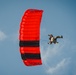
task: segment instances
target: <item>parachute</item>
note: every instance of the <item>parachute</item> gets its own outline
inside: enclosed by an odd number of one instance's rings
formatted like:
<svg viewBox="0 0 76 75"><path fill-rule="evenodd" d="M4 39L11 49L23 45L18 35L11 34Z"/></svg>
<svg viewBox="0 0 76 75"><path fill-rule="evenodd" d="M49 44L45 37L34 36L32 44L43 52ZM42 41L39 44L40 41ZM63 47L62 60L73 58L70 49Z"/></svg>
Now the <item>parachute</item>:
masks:
<svg viewBox="0 0 76 75"><path fill-rule="evenodd" d="M42 63L40 51L40 43L39 45L40 41L40 25L42 17L43 10L33 9L29 9L27 10L26 10L23 16L20 24L19 37L19 42L21 57L22 59L24 64L27 66L31 66L42 65Z"/></svg>

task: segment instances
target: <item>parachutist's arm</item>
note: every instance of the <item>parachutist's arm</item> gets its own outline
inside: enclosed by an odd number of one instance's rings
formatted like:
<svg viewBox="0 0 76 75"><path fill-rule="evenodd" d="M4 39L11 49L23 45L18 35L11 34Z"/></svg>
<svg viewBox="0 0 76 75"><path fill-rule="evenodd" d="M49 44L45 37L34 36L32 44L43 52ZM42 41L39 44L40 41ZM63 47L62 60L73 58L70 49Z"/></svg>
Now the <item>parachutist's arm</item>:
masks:
<svg viewBox="0 0 76 75"><path fill-rule="evenodd" d="M49 33L48 36L50 36Z"/></svg>
<svg viewBox="0 0 76 75"><path fill-rule="evenodd" d="M53 34L48 34L48 36L51 36Z"/></svg>

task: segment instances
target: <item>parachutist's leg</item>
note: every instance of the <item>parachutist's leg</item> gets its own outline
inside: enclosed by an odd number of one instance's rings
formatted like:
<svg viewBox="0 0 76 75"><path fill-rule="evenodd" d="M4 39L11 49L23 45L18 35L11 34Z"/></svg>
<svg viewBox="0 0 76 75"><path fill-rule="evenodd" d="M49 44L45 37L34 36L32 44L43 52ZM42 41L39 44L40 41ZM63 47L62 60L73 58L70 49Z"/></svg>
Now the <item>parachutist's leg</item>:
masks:
<svg viewBox="0 0 76 75"><path fill-rule="evenodd" d="M54 44L58 44L60 42L54 42Z"/></svg>
<svg viewBox="0 0 76 75"><path fill-rule="evenodd" d="M58 36L55 38L63 38L63 36Z"/></svg>
<svg viewBox="0 0 76 75"><path fill-rule="evenodd" d="M52 44L52 42L47 43L50 44Z"/></svg>
<svg viewBox="0 0 76 75"><path fill-rule="evenodd" d="M55 37L53 43L55 44L59 43L57 41L57 37L56 39Z"/></svg>
<svg viewBox="0 0 76 75"><path fill-rule="evenodd" d="M61 38L63 38L63 36L61 34Z"/></svg>
<svg viewBox="0 0 76 75"><path fill-rule="evenodd" d="M61 36L56 36L56 40L58 38L61 38Z"/></svg>

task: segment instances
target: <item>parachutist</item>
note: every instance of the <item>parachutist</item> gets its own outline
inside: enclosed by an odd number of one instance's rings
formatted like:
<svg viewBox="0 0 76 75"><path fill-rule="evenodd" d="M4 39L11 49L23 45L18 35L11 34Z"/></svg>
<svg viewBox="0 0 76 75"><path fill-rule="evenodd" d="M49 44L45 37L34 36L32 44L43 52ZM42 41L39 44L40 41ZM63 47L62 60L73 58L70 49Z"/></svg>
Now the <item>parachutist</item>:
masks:
<svg viewBox="0 0 76 75"><path fill-rule="evenodd" d="M49 39L50 40L48 44L53 44L51 43L57 44L58 43L57 40L59 38L63 38L62 34L61 36L57 36L55 37L51 34L47 36L50 36Z"/></svg>

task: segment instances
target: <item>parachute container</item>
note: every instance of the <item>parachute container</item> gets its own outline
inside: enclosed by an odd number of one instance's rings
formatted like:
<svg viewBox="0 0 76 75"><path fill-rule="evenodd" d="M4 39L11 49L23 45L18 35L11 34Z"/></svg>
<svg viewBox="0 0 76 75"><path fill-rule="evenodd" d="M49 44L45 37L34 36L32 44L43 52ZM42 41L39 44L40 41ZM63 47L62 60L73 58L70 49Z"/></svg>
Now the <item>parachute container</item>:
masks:
<svg viewBox="0 0 76 75"><path fill-rule="evenodd" d="M19 43L20 49L21 57L23 61L26 66L32 66L41 65L42 63L40 51L40 25L42 16L43 10L33 9L29 9L27 10L26 10L23 16L20 24L20 27L19 34L20 32L19 37L19 41L20 39Z"/></svg>

